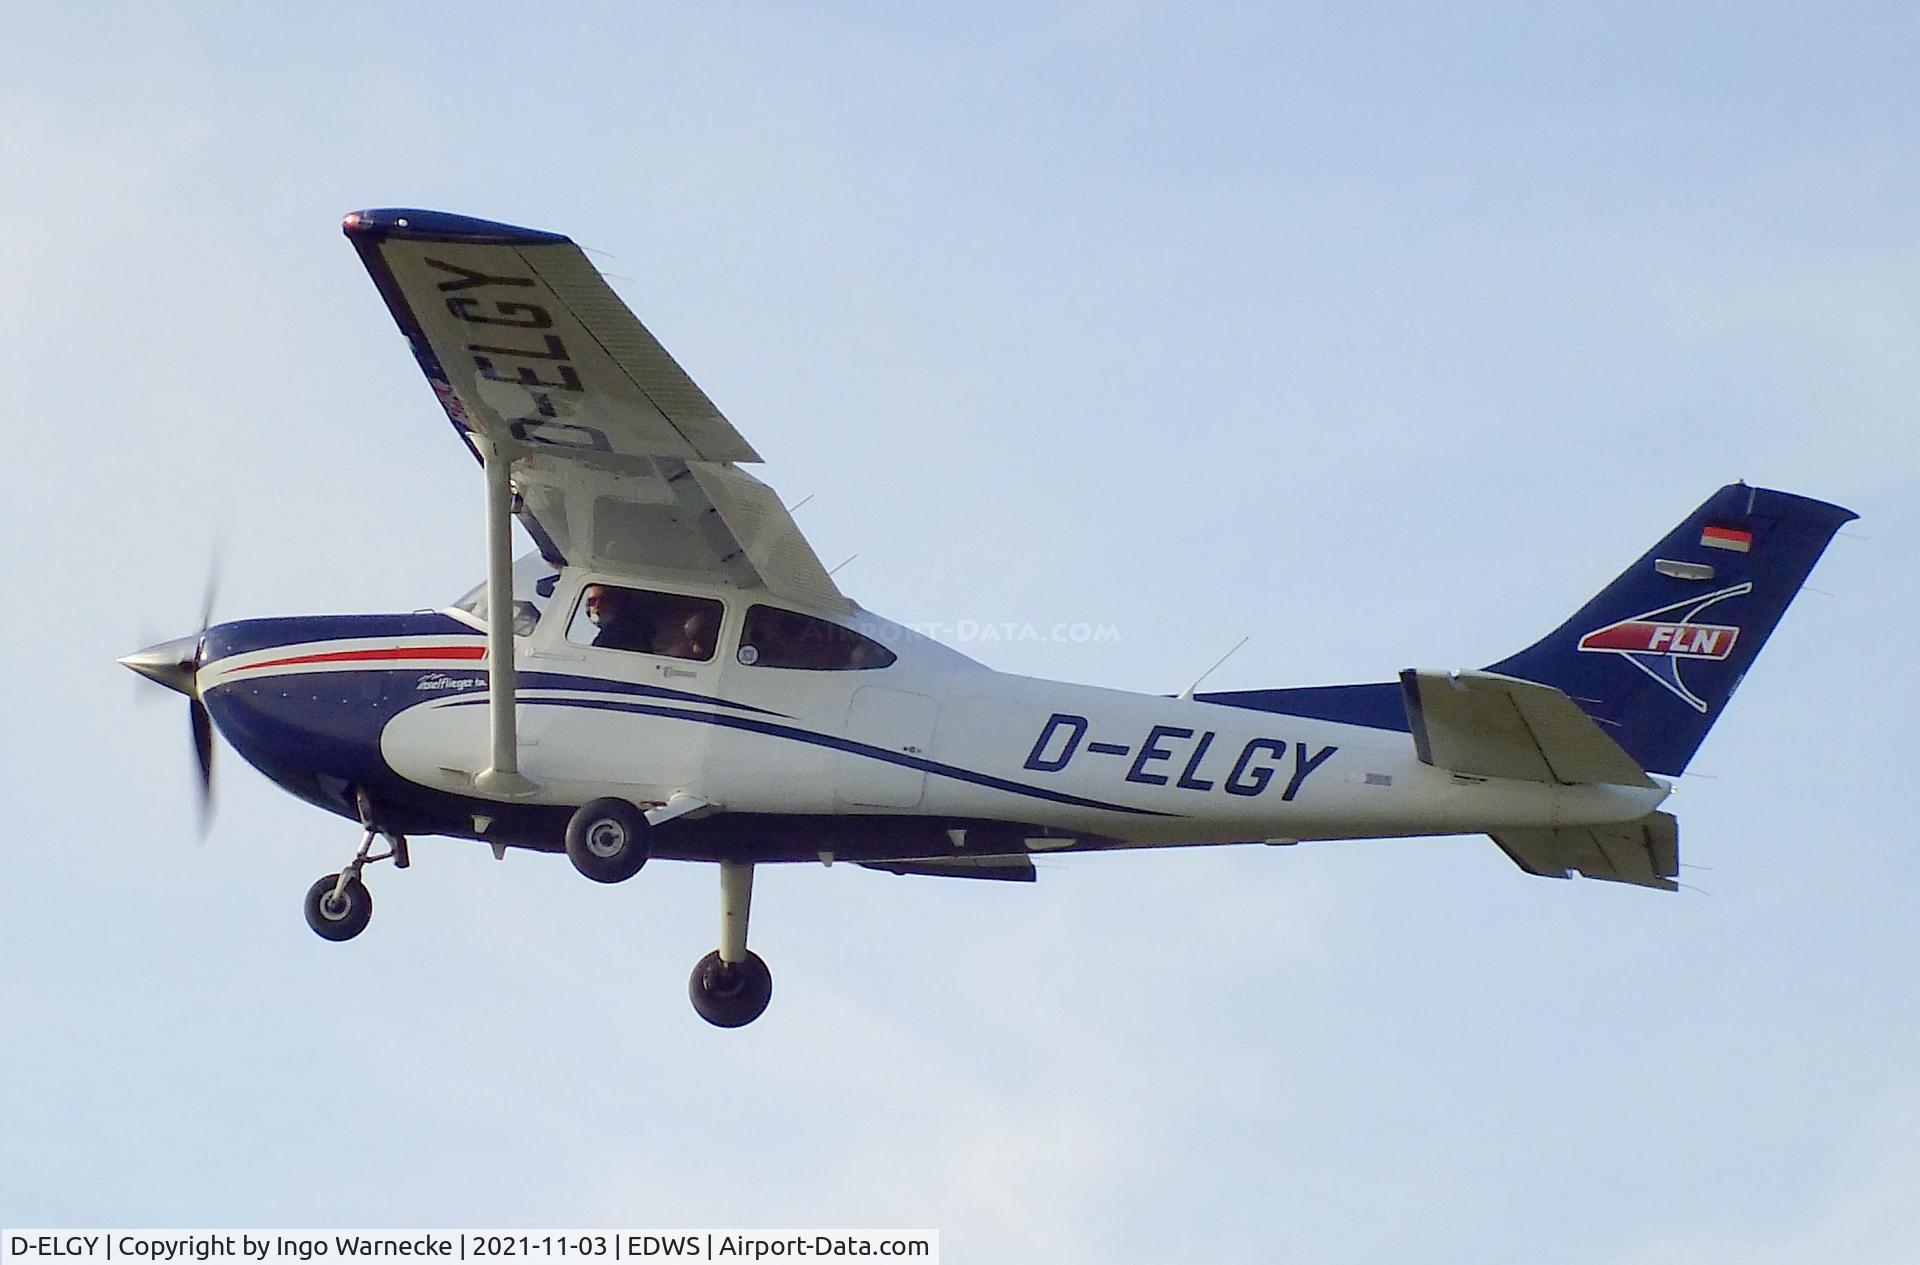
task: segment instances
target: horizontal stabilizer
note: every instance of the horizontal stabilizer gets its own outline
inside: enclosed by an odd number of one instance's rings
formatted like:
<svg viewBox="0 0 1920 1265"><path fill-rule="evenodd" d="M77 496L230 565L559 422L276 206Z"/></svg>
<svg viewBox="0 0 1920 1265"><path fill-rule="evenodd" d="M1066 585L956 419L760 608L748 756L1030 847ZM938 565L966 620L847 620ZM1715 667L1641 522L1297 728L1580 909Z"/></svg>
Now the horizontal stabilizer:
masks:
<svg viewBox="0 0 1920 1265"><path fill-rule="evenodd" d="M1677 890L1678 856L1677 822L1670 813L1657 812L1635 823L1552 829L1520 829L1496 831L1491 837L1523 871L1539 876L1565 879L1574 871L1586 877L1672 891Z"/></svg>
<svg viewBox="0 0 1920 1265"><path fill-rule="evenodd" d="M1484 672L1450 672L1408 669L1400 674L1407 715L1420 760L1435 767L1464 774L1570 785L1603 783L1649 788L1655 785L1643 769L1571 699L1553 687Z"/></svg>
<svg viewBox="0 0 1920 1265"><path fill-rule="evenodd" d="M1008 855L1004 856L969 856L898 861L859 862L862 867L899 875L939 876L1021 882L1035 882L1037 875L1032 861L1025 856Z"/></svg>

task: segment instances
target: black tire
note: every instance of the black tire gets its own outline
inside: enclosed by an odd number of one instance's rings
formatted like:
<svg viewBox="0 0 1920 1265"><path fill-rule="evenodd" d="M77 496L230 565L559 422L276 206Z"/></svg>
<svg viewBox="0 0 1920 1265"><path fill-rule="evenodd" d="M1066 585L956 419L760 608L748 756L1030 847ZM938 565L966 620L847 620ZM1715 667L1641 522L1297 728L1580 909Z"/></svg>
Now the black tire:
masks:
<svg viewBox="0 0 1920 1265"><path fill-rule="evenodd" d="M752 1022L766 1010L772 996L772 983L769 969L758 955L749 951L744 961L734 964L724 963L717 950L705 956L695 967L689 980L689 997L696 1012L709 1023L724 1028L737 1028Z"/></svg>
<svg viewBox="0 0 1920 1265"><path fill-rule="evenodd" d="M338 874L329 874L316 881L308 890L305 900L305 917L310 928L324 939L338 942L352 939L366 929L372 914L371 893L359 878L350 878L336 903L333 892L338 882Z"/></svg>
<svg viewBox="0 0 1920 1265"><path fill-rule="evenodd" d="M626 801L615 798L601 798L584 805L573 814L566 829L566 852L578 871L588 878L600 883L617 883L632 877L644 866L650 855L649 832L651 828L640 810Z"/></svg>

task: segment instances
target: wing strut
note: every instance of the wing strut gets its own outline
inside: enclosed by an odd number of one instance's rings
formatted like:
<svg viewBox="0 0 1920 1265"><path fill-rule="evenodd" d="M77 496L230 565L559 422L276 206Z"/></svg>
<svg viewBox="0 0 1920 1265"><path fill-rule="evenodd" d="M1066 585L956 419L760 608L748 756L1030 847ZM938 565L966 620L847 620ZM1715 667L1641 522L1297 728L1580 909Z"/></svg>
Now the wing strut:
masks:
<svg viewBox="0 0 1920 1265"><path fill-rule="evenodd" d="M503 445L489 441L476 434L472 437L484 465L487 499L486 527L488 564L487 618L489 690L492 753L490 766L474 777L476 788L493 796L514 797L529 795L538 787L518 772L516 717L517 690L513 638L514 603L512 565L512 517L511 454Z"/></svg>

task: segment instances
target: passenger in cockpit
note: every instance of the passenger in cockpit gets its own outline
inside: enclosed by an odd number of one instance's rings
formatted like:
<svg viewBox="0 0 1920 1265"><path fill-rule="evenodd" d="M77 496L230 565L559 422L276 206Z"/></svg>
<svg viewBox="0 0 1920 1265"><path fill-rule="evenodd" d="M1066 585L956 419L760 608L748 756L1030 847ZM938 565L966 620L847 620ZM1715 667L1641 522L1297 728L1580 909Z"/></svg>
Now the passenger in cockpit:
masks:
<svg viewBox="0 0 1920 1265"><path fill-rule="evenodd" d="M704 608L697 608L688 612L666 635L655 649L655 653L680 658L701 661L711 658L714 651L717 619L714 613Z"/></svg>

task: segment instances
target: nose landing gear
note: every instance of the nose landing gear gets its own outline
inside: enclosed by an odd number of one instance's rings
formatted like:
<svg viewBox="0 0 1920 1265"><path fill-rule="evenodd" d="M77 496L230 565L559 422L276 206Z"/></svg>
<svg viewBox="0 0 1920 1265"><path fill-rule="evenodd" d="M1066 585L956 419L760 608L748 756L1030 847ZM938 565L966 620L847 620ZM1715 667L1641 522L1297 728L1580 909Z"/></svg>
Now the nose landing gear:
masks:
<svg viewBox="0 0 1920 1265"><path fill-rule="evenodd" d="M361 877L364 867L373 862L391 859L397 868L406 868L410 862L405 835L379 831L369 825L356 858L337 874L322 876L308 890L305 900L305 917L310 928L324 939L340 942L352 939L364 931L372 915L372 897ZM376 855L371 852L375 840L381 836L389 842L388 851Z"/></svg>

